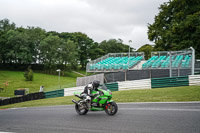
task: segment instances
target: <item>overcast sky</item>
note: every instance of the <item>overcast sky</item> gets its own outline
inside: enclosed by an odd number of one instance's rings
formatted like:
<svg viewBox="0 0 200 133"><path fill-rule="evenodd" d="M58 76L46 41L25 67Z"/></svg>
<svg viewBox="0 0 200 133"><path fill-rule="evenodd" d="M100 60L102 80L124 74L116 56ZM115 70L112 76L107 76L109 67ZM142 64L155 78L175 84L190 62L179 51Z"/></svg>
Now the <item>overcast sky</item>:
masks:
<svg viewBox="0 0 200 133"><path fill-rule="evenodd" d="M133 40L131 46L137 49L141 46L145 44L154 44L151 42L149 42L147 35L147 23L153 23L155 15L157 15L159 11L158 8L161 4L169 0L0 0L0 19L6 18L13 22L18 26L22 26L24 27L31 26L43 28L47 31L68 32L81 32L85 33L96 42L99 42L113 38L117 39L119 38L123 40L127 45L129 40Z"/></svg>

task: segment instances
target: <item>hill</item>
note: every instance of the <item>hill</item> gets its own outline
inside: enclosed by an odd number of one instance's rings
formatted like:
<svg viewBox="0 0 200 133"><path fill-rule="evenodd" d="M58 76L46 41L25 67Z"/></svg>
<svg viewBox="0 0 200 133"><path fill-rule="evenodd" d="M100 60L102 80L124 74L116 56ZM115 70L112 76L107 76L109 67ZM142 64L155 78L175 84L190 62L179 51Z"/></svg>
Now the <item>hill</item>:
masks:
<svg viewBox="0 0 200 133"><path fill-rule="evenodd" d="M40 88L40 86L44 85L44 91L48 91L60 89L58 85L58 75L51 75L39 73L34 73L34 80L32 81L25 81L24 75L24 72L16 71L0 71L0 88L4 88L5 89L1 92L0 93L0 97L13 97L14 95L14 90L21 88L29 88L29 93L38 92ZM73 87L76 86L76 77L81 76L72 72L66 72L66 75L68 76L61 76L60 79L61 88ZM8 82L9 85L6 87L3 83L7 82Z"/></svg>

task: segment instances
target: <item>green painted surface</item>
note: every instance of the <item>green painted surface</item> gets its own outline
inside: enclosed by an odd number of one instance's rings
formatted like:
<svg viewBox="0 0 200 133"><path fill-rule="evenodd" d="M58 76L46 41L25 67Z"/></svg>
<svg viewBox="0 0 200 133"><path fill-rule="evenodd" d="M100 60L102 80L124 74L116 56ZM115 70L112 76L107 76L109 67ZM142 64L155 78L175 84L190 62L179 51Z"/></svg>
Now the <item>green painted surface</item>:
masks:
<svg viewBox="0 0 200 133"><path fill-rule="evenodd" d="M155 78L151 79L151 88L156 88L171 87L185 86L189 86L189 81L188 76L182 76L178 77L171 77L159 78Z"/></svg>
<svg viewBox="0 0 200 133"><path fill-rule="evenodd" d="M64 95L64 89L60 89L60 90L51 91L47 92L45 92L45 98L50 98L59 97L63 97Z"/></svg>
<svg viewBox="0 0 200 133"><path fill-rule="evenodd" d="M105 86L111 91L118 91L118 83L116 82L112 83L106 83Z"/></svg>

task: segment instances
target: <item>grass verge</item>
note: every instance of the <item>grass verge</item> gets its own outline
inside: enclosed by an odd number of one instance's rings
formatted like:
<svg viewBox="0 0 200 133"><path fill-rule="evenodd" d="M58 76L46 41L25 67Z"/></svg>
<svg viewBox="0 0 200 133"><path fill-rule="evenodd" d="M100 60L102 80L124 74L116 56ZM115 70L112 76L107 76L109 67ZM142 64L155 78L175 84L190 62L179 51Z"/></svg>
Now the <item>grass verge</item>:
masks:
<svg viewBox="0 0 200 133"><path fill-rule="evenodd" d="M34 80L32 81L25 81L24 75L24 72L16 71L0 71L0 88L4 88L4 92L0 92L0 97L13 97L14 95L14 90L21 88L29 88L29 93L38 92L41 85L45 86L44 87L44 91L48 91L60 89L58 86L58 75L51 75L38 73L34 73ZM63 88L74 87L76 84L76 79L77 75L73 73L67 72L68 76L68 77L61 76L60 79L61 88ZM3 83L7 82L5 81L8 81L9 85L6 87Z"/></svg>
<svg viewBox="0 0 200 133"><path fill-rule="evenodd" d="M113 100L115 100L117 102L171 102L190 101L200 101L200 86L186 86L185 87L181 87L161 88L156 89L140 90L131 90L123 91L113 92ZM73 99L79 99L72 96L69 96L65 97L53 98L37 100L19 103L7 105L5 106L0 106L0 109L10 108L25 107L44 106L62 105L73 104L71 101Z"/></svg>

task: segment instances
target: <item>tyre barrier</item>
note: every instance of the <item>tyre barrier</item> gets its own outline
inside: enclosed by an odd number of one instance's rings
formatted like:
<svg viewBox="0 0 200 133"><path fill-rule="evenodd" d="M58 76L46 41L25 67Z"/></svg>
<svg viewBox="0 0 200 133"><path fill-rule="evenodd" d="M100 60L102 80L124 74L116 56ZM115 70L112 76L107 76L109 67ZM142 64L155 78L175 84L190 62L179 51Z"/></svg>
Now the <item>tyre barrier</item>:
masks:
<svg viewBox="0 0 200 133"><path fill-rule="evenodd" d="M18 97L14 97L2 100L0 100L0 106L11 104L22 102L27 101L35 100L40 99L44 99L45 97L44 92L36 92L38 93L33 93L26 95Z"/></svg>

